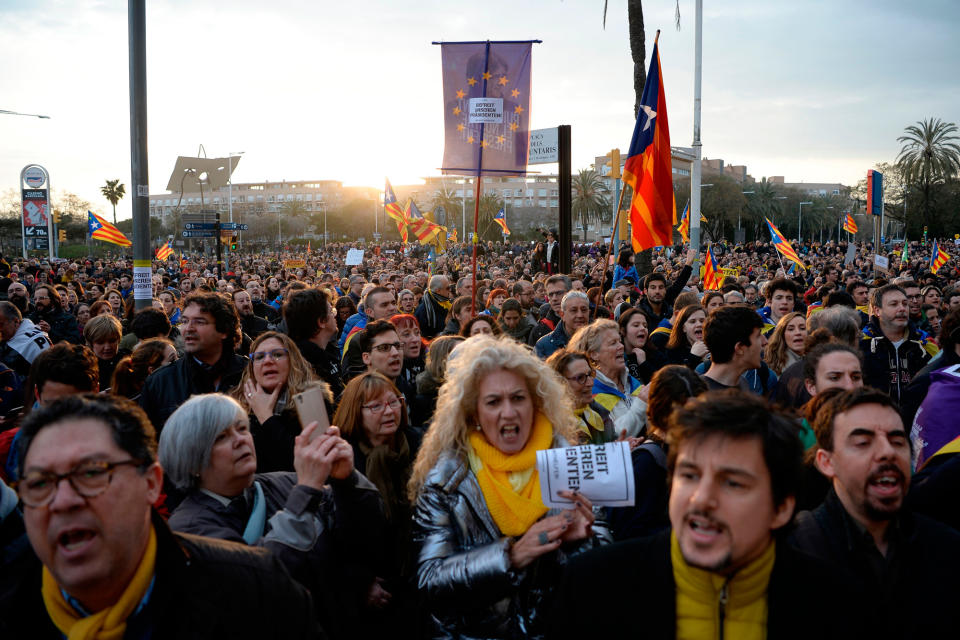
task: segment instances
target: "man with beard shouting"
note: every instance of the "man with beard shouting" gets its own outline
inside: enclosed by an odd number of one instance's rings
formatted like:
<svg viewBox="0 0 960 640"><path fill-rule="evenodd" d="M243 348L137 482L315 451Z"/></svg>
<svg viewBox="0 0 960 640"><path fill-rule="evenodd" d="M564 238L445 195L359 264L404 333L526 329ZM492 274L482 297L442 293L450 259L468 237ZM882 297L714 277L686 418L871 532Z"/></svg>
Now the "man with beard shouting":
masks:
<svg viewBox="0 0 960 640"><path fill-rule="evenodd" d="M55 344L65 341L75 344L81 344L81 338L76 318L63 308L63 302L58 292L54 287L47 285L38 285L34 291L35 312L29 316L35 325L48 334L51 342Z"/></svg>
<svg viewBox="0 0 960 640"><path fill-rule="evenodd" d="M843 392L823 404L814 423L818 447L815 459L816 468L832 482L832 488L823 504L813 511L800 513L790 542L798 549L826 561L846 574L867 598L866 618L877 633L861 632L861 637L910 638L952 637L960 624L960 611L956 606L960 593L957 577L960 573L960 532L903 508L911 477L910 443L897 407L887 394L865 387Z"/></svg>

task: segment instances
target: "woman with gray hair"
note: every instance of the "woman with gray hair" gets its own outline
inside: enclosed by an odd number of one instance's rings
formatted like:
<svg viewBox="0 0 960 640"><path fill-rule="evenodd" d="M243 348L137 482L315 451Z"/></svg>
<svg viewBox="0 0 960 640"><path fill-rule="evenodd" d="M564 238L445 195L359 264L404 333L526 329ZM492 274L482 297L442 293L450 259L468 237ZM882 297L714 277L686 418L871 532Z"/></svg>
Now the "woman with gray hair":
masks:
<svg viewBox="0 0 960 640"><path fill-rule="evenodd" d="M597 372L593 384L594 400L609 412L617 435L625 434L631 438L641 436L645 425L646 406L646 388L628 372L618 324L610 319L598 319L577 331L572 337L568 345L568 349L585 353Z"/></svg>
<svg viewBox="0 0 960 640"><path fill-rule="evenodd" d="M168 418L159 441L159 460L169 480L186 495L169 519L169 525L176 531L268 548L279 557L293 577L311 590L324 627L333 632L338 623L322 613L339 610L349 616L366 595L343 585L370 585L374 576L372 568L356 566L370 558L369 549L381 546L384 527L380 495L376 487L354 469L352 446L340 437L336 426L321 434L316 422L312 422L295 441L294 462L295 472L256 473L257 461L247 413L236 400L221 394L193 395ZM368 573L369 580L356 579Z"/></svg>
<svg viewBox="0 0 960 640"><path fill-rule="evenodd" d="M576 418L562 379L525 347L506 337L499 339L482 336L469 338L453 350L433 421L417 457L408 489L414 506L413 539L417 555L417 585L430 612L430 638L542 638L552 592L567 556L611 541L605 525L600 524L587 497L565 491L559 495L570 501L570 510L548 510L542 501L536 460L537 450L568 446L576 440Z"/></svg>

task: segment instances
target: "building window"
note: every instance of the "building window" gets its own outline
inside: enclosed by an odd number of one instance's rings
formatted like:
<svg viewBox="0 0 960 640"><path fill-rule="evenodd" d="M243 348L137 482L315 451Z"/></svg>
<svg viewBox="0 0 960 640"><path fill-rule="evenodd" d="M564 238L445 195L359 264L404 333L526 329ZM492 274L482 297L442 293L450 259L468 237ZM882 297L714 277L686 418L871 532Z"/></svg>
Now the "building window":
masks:
<svg viewBox="0 0 960 640"><path fill-rule="evenodd" d="M834 195L840 195L840 190L838 189L834 189L832 193Z"/></svg>
<svg viewBox="0 0 960 640"><path fill-rule="evenodd" d="M518 199L514 199L513 204L514 207L522 207L523 205L523 200L519 198Z"/></svg>
<svg viewBox="0 0 960 640"><path fill-rule="evenodd" d="M538 206L542 208L546 208L547 204L546 205L547 201L545 199L541 199L539 200L538 201Z"/></svg>

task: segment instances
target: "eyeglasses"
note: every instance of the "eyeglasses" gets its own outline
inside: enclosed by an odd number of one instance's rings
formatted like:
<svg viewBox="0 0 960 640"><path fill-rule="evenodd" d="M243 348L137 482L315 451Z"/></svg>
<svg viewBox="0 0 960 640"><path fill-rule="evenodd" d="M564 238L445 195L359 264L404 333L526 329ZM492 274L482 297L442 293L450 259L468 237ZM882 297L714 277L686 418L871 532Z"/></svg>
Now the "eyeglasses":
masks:
<svg viewBox="0 0 960 640"><path fill-rule="evenodd" d="M377 345L372 346L372 349L381 353L389 353L392 349L396 349L398 351L402 351L403 347L403 342L394 342L392 343L385 343Z"/></svg>
<svg viewBox="0 0 960 640"><path fill-rule="evenodd" d="M366 405L361 405L361 408L369 411L374 414L379 414L384 412L387 407L394 411L398 410L401 405L401 399L396 398L386 403L377 403Z"/></svg>
<svg viewBox="0 0 960 640"><path fill-rule="evenodd" d="M592 368L589 373L585 373L570 377L566 377L567 381L574 382L582 386L586 384L588 380L594 378L596 374Z"/></svg>
<svg viewBox="0 0 960 640"><path fill-rule="evenodd" d="M44 507L52 501L61 480L67 479L74 491L79 495L86 498L93 498L105 492L109 485L114 471L117 467L127 465L139 466L143 464L142 460L132 459L118 462L98 461L84 462L65 474L37 471L27 473L18 485L18 493L24 504L30 507Z"/></svg>
<svg viewBox="0 0 960 640"><path fill-rule="evenodd" d="M288 354L288 350L284 348L279 348L269 351L262 351L250 353L248 357L255 363L261 362L269 356L273 361L279 361L287 358Z"/></svg>

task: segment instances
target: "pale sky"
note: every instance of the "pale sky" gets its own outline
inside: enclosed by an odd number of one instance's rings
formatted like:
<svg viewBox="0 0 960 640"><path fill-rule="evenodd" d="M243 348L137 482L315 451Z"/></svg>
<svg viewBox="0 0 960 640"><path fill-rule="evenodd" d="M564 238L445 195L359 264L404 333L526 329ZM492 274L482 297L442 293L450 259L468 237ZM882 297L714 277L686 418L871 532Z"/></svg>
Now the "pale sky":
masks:
<svg viewBox="0 0 960 640"><path fill-rule="evenodd" d="M603 0L488 0L472 3L407 0L354 2L263 0L151 0L147 3L148 115L151 193L163 193L177 155L196 155L201 142L210 158L244 150L234 181L333 179L352 185L406 184L437 173L443 151L440 49L430 41L542 39L532 52L532 127L571 125L575 171L615 146L626 152L633 129L633 92L625 0L610 0L606 31L601 26ZM784 175L787 181L856 183L876 163L894 160L903 128L929 116L960 123L960 3L953 0L802 0L704 0L702 155L744 165L753 176ZM104 213L111 209L98 192L106 179L120 178L130 188L127 5L119 0L4 0L0 5L0 109L49 115L51 120L0 115L0 189L15 188L23 165L39 162L50 171L52 186L79 194ZM674 25L675 0L644 2L648 60L658 27L672 145L689 146L692 141L694 56L694 1L680 0L681 32ZM119 219L131 216L128 197L118 207Z"/></svg>

